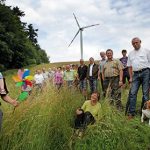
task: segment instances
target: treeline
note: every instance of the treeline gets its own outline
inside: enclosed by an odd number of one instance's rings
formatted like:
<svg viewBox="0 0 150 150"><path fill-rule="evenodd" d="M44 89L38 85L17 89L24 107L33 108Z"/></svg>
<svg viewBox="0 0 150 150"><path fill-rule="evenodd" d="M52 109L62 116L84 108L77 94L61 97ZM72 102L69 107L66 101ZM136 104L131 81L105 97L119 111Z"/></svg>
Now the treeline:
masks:
<svg viewBox="0 0 150 150"><path fill-rule="evenodd" d="M21 21L21 17L25 16L25 13L22 11L17 7L6 6L4 2L6 0L0 0L0 69L1 71L7 69L14 68L18 68L29 65L33 64L48 63L49 61L48 57L45 51L46 50L41 49L39 44L38 43L37 39L38 35L37 33L38 29L34 29L33 25L32 24L26 25L28 24Z"/></svg>

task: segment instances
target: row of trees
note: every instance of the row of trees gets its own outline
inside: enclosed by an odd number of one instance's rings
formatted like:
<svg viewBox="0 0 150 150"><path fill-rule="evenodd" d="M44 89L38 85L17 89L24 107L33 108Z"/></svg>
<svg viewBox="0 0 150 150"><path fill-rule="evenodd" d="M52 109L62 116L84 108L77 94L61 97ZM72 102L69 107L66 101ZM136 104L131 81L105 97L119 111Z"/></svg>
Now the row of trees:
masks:
<svg viewBox="0 0 150 150"><path fill-rule="evenodd" d="M14 7L6 6L4 2L6 0L0 0L0 70L3 70L13 68L19 68L28 65L33 64L48 63L49 61L48 57L45 51L46 50L41 49L38 43L37 39L38 35L37 33L38 29L34 29L33 25L32 24L26 25L28 24L21 21L21 17L25 16L25 13L18 8L19 7Z"/></svg>

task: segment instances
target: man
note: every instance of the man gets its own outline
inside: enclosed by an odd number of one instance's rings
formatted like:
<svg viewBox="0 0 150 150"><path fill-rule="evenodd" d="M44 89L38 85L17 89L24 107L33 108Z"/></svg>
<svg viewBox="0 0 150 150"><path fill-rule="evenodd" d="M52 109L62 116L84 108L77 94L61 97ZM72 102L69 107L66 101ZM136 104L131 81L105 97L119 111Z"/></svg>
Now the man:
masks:
<svg viewBox="0 0 150 150"><path fill-rule="evenodd" d="M41 70L37 70L35 75L34 76L34 82L36 89L38 89L42 90L43 89L44 79L43 74L42 76Z"/></svg>
<svg viewBox="0 0 150 150"><path fill-rule="evenodd" d="M42 73L44 80L44 86L46 86L48 82L47 83L48 80L49 75L48 77L49 74L48 71L47 72L45 68L42 69Z"/></svg>
<svg viewBox="0 0 150 150"><path fill-rule="evenodd" d="M78 75L80 87L80 91L81 91L86 101L87 95L87 81L86 77L87 73L87 67L88 69L87 65L84 64L84 60L82 59L80 59L80 66L78 68Z"/></svg>
<svg viewBox="0 0 150 150"><path fill-rule="evenodd" d="M87 77L89 81L90 88L90 92L91 94L96 91L97 91L97 83L98 75L99 67L96 63L95 65L94 58L91 57L89 60L89 64L90 63L88 67L87 73Z"/></svg>
<svg viewBox="0 0 150 150"><path fill-rule="evenodd" d="M106 56L105 52L100 52L100 55L101 59L99 65L98 79L101 81L101 85L104 98L105 97L104 86L103 87L102 73L103 67L106 62Z"/></svg>
<svg viewBox="0 0 150 150"><path fill-rule="evenodd" d="M64 72L63 76L64 80L66 83L68 87L72 87L74 79L75 79L75 75L73 69L72 71L70 65L66 65L66 70Z"/></svg>
<svg viewBox="0 0 150 150"><path fill-rule="evenodd" d="M74 78L73 85L76 90L80 89L79 88L79 84L78 75L78 65L77 64L73 64L72 66L72 70L74 73Z"/></svg>
<svg viewBox="0 0 150 150"><path fill-rule="evenodd" d="M49 80L48 79L48 74L49 76L48 70L47 72L45 68L42 69L42 74L44 78L45 81Z"/></svg>
<svg viewBox="0 0 150 150"><path fill-rule="evenodd" d="M149 87L150 69L150 50L146 49L142 47L141 46L141 41L138 37L134 37L136 38L133 38L131 42L132 42L132 46L134 47L134 50L129 53L128 58L127 66L129 67L129 71L130 79L129 81L132 83L129 95L129 119L133 118L134 114L135 116L136 103L137 95L140 85L142 85L143 98L142 99L142 106L140 107L143 107L144 102L148 100L149 100ZM134 73L133 75L131 74Z"/></svg>
<svg viewBox="0 0 150 150"><path fill-rule="evenodd" d="M113 59L113 50L109 49L106 52L107 59L105 64L104 64L102 76L104 83L104 89L106 94L108 95L108 92L110 88L111 90L111 95L110 93L111 98L110 100L110 104L114 104L115 101L116 103L116 105L118 110L122 109L121 96L121 87L123 83L122 84L123 71L123 67L122 63L118 60L117 59Z"/></svg>
<svg viewBox="0 0 150 150"><path fill-rule="evenodd" d="M127 65L128 56L127 58L126 54L127 56L127 51L126 50L122 50L122 54L123 56L124 57L120 58L120 60L122 63L124 67L123 70L123 86L125 86L126 82L126 78L129 82L129 77L130 79Z"/></svg>

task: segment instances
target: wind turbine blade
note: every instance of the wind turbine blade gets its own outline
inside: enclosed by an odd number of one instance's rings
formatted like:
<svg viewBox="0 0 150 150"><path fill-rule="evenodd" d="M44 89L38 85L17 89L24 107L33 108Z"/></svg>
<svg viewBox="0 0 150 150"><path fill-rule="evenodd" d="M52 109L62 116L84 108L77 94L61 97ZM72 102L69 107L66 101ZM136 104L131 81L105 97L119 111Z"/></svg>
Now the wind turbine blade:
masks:
<svg viewBox="0 0 150 150"><path fill-rule="evenodd" d="M99 25L100 24L95 24L91 25L82 27L82 29L83 29L91 27Z"/></svg>
<svg viewBox="0 0 150 150"><path fill-rule="evenodd" d="M74 17L79 28L80 28L79 22L78 21L74 13L73 12Z"/></svg>
<svg viewBox="0 0 150 150"><path fill-rule="evenodd" d="M69 47L71 45L78 34L80 30L78 30L74 37L68 46Z"/></svg>

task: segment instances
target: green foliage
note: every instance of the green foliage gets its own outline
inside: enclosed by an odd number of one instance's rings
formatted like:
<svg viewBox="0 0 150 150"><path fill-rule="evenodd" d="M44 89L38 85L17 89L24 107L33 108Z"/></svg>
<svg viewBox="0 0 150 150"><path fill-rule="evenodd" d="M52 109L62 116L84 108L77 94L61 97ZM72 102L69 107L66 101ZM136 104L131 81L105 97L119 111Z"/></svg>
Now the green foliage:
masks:
<svg viewBox="0 0 150 150"><path fill-rule="evenodd" d="M13 68L19 68L27 65L32 64L48 63L49 61L46 52L39 47L37 39L38 34L37 33L38 29L34 29L33 25L31 24L27 26L27 23L21 22L20 18L24 16L26 14L17 7L12 8L4 4L4 1L0 1L0 55L0 64L4 66L4 69Z"/></svg>
<svg viewBox="0 0 150 150"><path fill-rule="evenodd" d="M23 16L25 16L24 12L23 12L18 8L20 7L14 7L13 10L14 15L22 17Z"/></svg>
<svg viewBox="0 0 150 150"><path fill-rule="evenodd" d="M5 69L4 65L0 64L0 70L2 71L6 70Z"/></svg>
<svg viewBox="0 0 150 150"><path fill-rule="evenodd" d="M30 64L27 65L33 64L36 64L36 59L29 59L26 61Z"/></svg>
<svg viewBox="0 0 150 150"><path fill-rule="evenodd" d="M37 40L36 37L38 36L37 33L38 29L34 29L32 24L29 24L28 27L27 32L30 40L35 44L37 44Z"/></svg>

